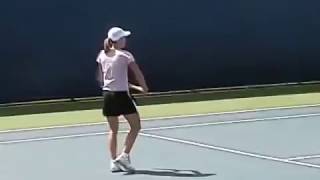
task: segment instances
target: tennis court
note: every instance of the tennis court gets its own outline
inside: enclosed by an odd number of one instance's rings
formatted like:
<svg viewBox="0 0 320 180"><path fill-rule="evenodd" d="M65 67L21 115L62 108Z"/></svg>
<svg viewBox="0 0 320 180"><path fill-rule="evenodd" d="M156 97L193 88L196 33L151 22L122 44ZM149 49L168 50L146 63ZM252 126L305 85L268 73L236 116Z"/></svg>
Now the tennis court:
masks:
<svg viewBox="0 0 320 180"><path fill-rule="evenodd" d="M135 174L118 173L114 174L109 172L109 156L107 152L106 142L107 126L104 122L78 125L70 125L44 128L5 130L1 132L0 146L1 160L0 171L2 179L22 180L29 179L35 180L46 179L50 180L63 179L76 179L80 180L91 179L101 180L110 179L146 179L186 178L193 179L221 179L225 180L238 179L257 179L261 180L280 179L290 179L295 180L302 179L315 180L320 178L320 142L317 138L320 134L319 129L320 105L305 105L234 111L230 112L206 113L190 115L183 115L164 118L156 118L143 122L143 129L132 154L132 160L137 170ZM128 127L124 122L120 127L121 131L119 136L123 139Z"/></svg>
<svg viewBox="0 0 320 180"><path fill-rule="evenodd" d="M77 1L53 0L45 1L31 0L27 1L2 1L0 15L1 22L0 75L0 180L136 180L188 179L235 180L320 180L320 120L320 60L320 12L320 1L280 1L276 0L260 1L167 1Z"/></svg>

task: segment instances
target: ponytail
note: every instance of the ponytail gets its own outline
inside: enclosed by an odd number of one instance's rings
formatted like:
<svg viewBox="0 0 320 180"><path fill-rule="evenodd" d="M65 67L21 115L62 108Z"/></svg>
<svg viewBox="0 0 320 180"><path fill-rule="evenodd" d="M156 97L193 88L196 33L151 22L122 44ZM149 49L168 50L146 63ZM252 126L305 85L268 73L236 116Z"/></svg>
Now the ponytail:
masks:
<svg viewBox="0 0 320 180"><path fill-rule="evenodd" d="M108 53L112 47L114 42L110 39L108 38L107 37L104 41L104 49L105 53Z"/></svg>

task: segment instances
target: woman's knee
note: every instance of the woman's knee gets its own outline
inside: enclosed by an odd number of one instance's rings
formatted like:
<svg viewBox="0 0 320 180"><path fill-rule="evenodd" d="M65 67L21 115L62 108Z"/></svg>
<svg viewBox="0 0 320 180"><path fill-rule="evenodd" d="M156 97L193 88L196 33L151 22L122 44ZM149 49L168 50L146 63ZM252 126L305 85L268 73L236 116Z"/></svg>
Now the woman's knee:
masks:
<svg viewBox="0 0 320 180"><path fill-rule="evenodd" d="M139 123L135 128L136 131L139 132L140 132L141 128L141 124Z"/></svg>
<svg viewBox="0 0 320 180"><path fill-rule="evenodd" d="M141 125L142 124L138 123L133 126L131 126L131 131L136 133L140 132L141 128Z"/></svg>
<svg viewBox="0 0 320 180"><path fill-rule="evenodd" d="M135 132L138 133L141 129L141 122L140 117L138 113L133 113L135 114L125 115L125 117L130 125L131 131L131 132Z"/></svg>
<svg viewBox="0 0 320 180"><path fill-rule="evenodd" d="M116 117L109 117L107 118L109 125L109 133L112 134L117 135L118 133L119 125L118 118Z"/></svg>

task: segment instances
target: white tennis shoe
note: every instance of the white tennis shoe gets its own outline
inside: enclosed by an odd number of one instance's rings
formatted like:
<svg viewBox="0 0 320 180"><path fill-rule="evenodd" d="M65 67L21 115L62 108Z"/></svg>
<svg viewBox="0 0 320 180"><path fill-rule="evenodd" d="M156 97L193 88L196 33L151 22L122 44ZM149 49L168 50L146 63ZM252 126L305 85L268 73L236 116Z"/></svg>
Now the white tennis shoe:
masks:
<svg viewBox="0 0 320 180"><path fill-rule="evenodd" d="M110 163L110 171L113 172L111 173L122 172L121 168L120 167L116 162L115 164L115 160L111 160Z"/></svg>
<svg viewBox="0 0 320 180"><path fill-rule="evenodd" d="M119 166L121 170L128 172L134 172L135 170L135 168L131 165L130 158L128 154L122 153L115 161L114 163Z"/></svg>

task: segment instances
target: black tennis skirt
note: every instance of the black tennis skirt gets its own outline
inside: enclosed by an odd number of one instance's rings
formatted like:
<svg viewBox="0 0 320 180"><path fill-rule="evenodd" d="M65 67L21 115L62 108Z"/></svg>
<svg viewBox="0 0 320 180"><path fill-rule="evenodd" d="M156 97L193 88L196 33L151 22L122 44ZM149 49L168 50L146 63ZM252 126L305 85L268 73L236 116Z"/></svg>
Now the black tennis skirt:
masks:
<svg viewBox="0 0 320 180"><path fill-rule="evenodd" d="M132 114L137 112L137 110L134 102L129 93L125 91L121 92L103 91L104 100L103 111L103 115L106 116L116 116Z"/></svg>

